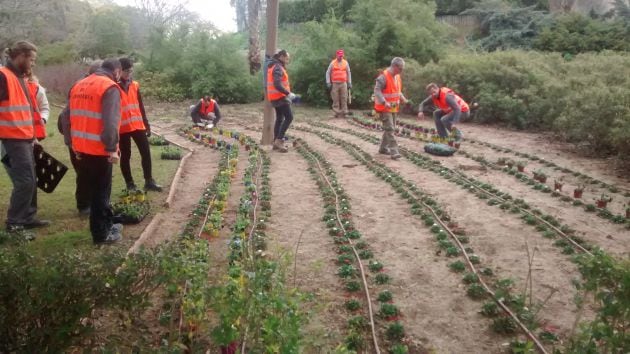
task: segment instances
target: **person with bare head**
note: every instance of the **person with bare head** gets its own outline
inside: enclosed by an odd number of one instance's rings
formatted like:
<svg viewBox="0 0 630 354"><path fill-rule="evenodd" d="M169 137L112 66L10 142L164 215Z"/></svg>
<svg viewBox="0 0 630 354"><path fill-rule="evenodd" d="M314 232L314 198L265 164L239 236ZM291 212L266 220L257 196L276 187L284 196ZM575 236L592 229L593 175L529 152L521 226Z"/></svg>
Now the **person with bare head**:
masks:
<svg viewBox="0 0 630 354"><path fill-rule="evenodd" d="M293 114L291 108L291 104L297 95L291 92L289 78L286 68L290 60L290 54L285 50L279 50L272 58L267 67L266 84L266 91L267 97L274 108L276 113L276 117L274 129L274 137L273 150L281 152L288 152L288 148L284 144L285 135L293 119Z"/></svg>
<svg viewBox="0 0 630 354"><path fill-rule="evenodd" d="M145 182L144 189L148 191L154 191L161 192L163 187L156 183L152 176L152 165L150 147L148 138L151 134L151 130L142 99L139 82L132 80L133 68L133 62L128 58L120 58L122 72L121 77L118 83L122 91L122 113L120 131L120 151L121 155L120 166L128 190L135 190L136 188L130 166L131 154L131 140L133 140L138 148L141 158L141 163Z"/></svg>
<svg viewBox="0 0 630 354"><path fill-rule="evenodd" d="M393 159L399 159L401 156L398 150L398 146L394 136L396 120L400 107L400 102L405 103L408 101L402 93L402 82L400 75L404 69L405 63L403 59L399 57L392 58L390 66L386 69L377 77L374 90L374 108L383 124L384 131L379 150L379 153L388 155Z"/></svg>
<svg viewBox="0 0 630 354"><path fill-rule="evenodd" d="M69 104L69 133L71 148L77 159L77 172L81 174L89 181L90 209L89 225L94 244L112 243L120 241L122 237L122 224L113 224L113 215L110 203L112 180L112 164L117 163L119 159L119 151L118 147L121 116L121 90L117 83L120 79L122 71L121 62L117 59L105 59L97 71L76 83L70 91Z"/></svg>
<svg viewBox="0 0 630 354"><path fill-rule="evenodd" d="M6 227L9 232L17 232L24 229L47 226L50 222L36 218L37 208L37 186L35 170L34 149L36 144L33 113L34 103L30 96L25 78L34 66L37 56L37 48L31 43L24 41L18 41L8 51L9 58L5 66L0 68L0 158L13 184L13 189L7 214Z"/></svg>
<svg viewBox="0 0 630 354"><path fill-rule="evenodd" d="M196 105L190 105L190 112L191 116L194 125L211 129L217 125L221 118L221 113L220 108L216 100L209 95L203 96Z"/></svg>
<svg viewBox="0 0 630 354"><path fill-rule="evenodd" d="M429 97L420 104L418 118L422 119L427 105L432 105L437 108L433 113L433 116L439 136L444 139L453 134L456 141L462 140L461 131L455 127L456 123L469 117L470 113L469 105L458 95L452 89L445 87L439 87L436 83L431 83L426 86L426 91Z"/></svg>

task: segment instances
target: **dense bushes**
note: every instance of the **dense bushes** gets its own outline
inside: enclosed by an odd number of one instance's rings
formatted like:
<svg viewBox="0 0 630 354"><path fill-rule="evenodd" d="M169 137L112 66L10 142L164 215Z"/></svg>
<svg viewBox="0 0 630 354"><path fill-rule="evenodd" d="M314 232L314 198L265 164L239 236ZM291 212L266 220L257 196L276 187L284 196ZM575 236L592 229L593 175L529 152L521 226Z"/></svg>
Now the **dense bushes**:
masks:
<svg viewBox="0 0 630 354"><path fill-rule="evenodd" d="M356 0L297 0L293 1L281 1L279 5L279 24L296 23L301 23L311 21L318 21L324 18L327 13L332 9L337 16L341 18L345 18L356 1Z"/></svg>
<svg viewBox="0 0 630 354"><path fill-rule="evenodd" d="M185 26L169 35L152 40L150 55L141 58L137 78L143 86L143 93L147 96L170 102L180 101L185 98L196 98L210 94L222 103L245 103L262 99L262 80L260 76L253 76L249 74L246 56L243 46L244 40L235 35L226 35L216 38L201 30L191 30Z"/></svg>
<svg viewBox="0 0 630 354"><path fill-rule="evenodd" d="M585 145L601 153L614 152L627 157L630 151L630 69L627 64L630 59L630 54L609 52L577 55L572 61L567 61L558 54L545 54L536 52L509 51L484 54L458 53L442 59L439 64L432 63L417 71L405 73L406 82L413 82L413 87L407 86L407 95L415 100L423 98L422 87L432 81L449 86L461 94L466 100L479 102L479 108L474 115L475 121L487 123L500 123L521 129L552 129L570 141Z"/></svg>

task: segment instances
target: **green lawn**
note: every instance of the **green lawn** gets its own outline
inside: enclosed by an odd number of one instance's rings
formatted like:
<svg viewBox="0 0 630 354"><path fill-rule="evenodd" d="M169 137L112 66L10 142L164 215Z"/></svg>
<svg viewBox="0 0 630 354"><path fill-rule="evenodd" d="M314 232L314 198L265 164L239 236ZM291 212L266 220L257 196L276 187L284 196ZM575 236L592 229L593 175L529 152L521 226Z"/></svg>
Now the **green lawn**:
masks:
<svg viewBox="0 0 630 354"><path fill-rule="evenodd" d="M63 137L57 131L57 119L60 109L52 106L51 116L47 126L48 136L42 143L46 151L68 166L69 170L54 192L49 194L38 189L38 216L43 219L52 220L52 225L46 228L36 230L37 239L29 245L35 250L47 252L57 249L62 250L67 249L91 247L91 237L89 232L87 218L81 218L77 215L76 204L74 195L76 174L70 163L67 147L63 144ZM157 182L165 187L164 193L150 193L149 198L153 203L152 214L158 211L168 192L168 187L180 161L169 161L160 159L161 147L152 147L153 174ZM12 186L6 171L2 168L0 172L0 217L2 229L6 218L6 213ZM132 167L135 183L141 187L144 183L140 162L140 155L132 142ZM125 187L119 165L115 165L113 175L112 201L116 202L118 193ZM126 239L137 237L142 232L142 227L125 227L124 235Z"/></svg>

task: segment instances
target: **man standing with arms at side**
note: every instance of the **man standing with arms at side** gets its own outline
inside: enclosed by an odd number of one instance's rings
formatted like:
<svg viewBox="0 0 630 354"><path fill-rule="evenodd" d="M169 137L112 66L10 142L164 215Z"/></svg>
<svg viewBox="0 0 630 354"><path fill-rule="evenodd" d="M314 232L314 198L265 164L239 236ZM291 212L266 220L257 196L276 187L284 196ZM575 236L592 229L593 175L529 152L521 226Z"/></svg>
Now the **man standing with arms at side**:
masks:
<svg viewBox="0 0 630 354"><path fill-rule="evenodd" d="M144 189L148 191L162 192L162 187L155 182L152 176L152 168L150 147L148 138L151 134L150 126L146 115L139 88L139 83L132 80L133 64L129 58L120 58L122 72L119 85L122 90L122 115L120 129L120 150L121 154L120 167L128 190L135 190L136 188L130 166L131 152L131 138L134 141L141 155L141 163L145 182Z"/></svg>
<svg viewBox="0 0 630 354"><path fill-rule="evenodd" d="M112 181L112 164L118 162L119 158L118 146L121 115L121 91L116 82L121 78L121 65L118 59L106 59L97 71L76 83L70 91L69 108L71 145L78 161L78 170L91 182L89 194L91 195L90 214L90 229L94 244L114 243L122 239L122 225L112 223L113 214L110 205L110 200Z"/></svg>
<svg viewBox="0 0 630 354"><path fill-rule="evenodd" d="M352 87L351 72L350 67L346 59L344 59L344 53L343 49L339 49L336 53L336 59L332 60L326 72L326 82L327 86L331 91L331 96L333 103L332 108L336 118L339 117L345 118L348 113L348 92Z"/></svg>
<svg viewBox="0 0 630 354"><path fill-rule="evenodd" d="M9 58L6 66L0 68L0 158L13 184L13 189L7 214L6 227L8 232L16 232L26 229L50 225L48 221L36 219L37 207L37 191L34 154L34 150L36 142L35 135L33 109L35 103L31 100L25 79L25 75L30 72L37 56L37 48L31 43L24 41L19 41L8 52Z"/></svg>
<svg viewBox="0 0 630 354"><path fill-rule="evenodd" d="M405 63L403 59L399 57L392 58L390 67L386 69L377 77L374 92L374 108L383 124L383 128L384 132L379 150L379 153L389 155L395 160L401 157L394 135L396 120L400 107L400 103L407 103L407 100L402 93L402 82L400 75L404 68Z"/></svg>

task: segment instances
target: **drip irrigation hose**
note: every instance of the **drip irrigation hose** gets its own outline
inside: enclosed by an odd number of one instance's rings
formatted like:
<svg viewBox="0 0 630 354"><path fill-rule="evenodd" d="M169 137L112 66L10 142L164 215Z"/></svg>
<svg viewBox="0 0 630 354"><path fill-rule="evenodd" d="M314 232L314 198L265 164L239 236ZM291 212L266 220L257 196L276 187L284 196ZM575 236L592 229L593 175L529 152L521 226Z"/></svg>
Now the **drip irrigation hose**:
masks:
<svg viewBox="0 0 630 354"><path fill-rule="evenodd" d="M365 274L364 267L352 240L348 239L348 241L352 249L358 263L359 267L368 305L368 315L369 313L371 332L375 350L377 354L381 353L378 343L374 320L374 318L371 299ZM338 222L345 236L346 230L339 214L339 197L336 190L332 185L330 181L327 177L318 159L310 152L308 148L304 148L307 154L314 158L318 166L321 175L333 192L335 196L335 211Z"/></svg>

